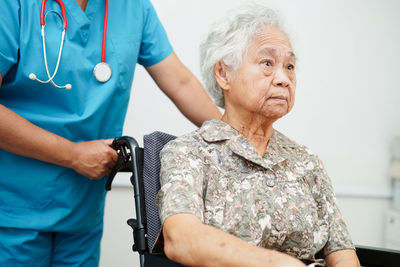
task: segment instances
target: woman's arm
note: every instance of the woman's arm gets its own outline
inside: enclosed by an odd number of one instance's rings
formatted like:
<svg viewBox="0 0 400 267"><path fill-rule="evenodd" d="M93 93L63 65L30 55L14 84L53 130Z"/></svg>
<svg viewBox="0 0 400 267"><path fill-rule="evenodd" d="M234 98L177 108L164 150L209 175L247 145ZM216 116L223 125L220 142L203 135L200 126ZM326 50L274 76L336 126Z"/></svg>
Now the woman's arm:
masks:
<svg viewBox="0 0 400 267"><path fill-rule="evenodd" d="M204 121L210 119L220 119L222 115L215 105L212 102L210 98L204 90L197 78L183 65L174 52L161 62L146 68L148 72L162 91L171 99L182 113L191 121L198 126L201 126Z"/></svg>
<svg viewBox="0 0 400 267"><path fill-rule="evenodd" d="M313 172L314 177L313 182L317 182L319 188L319 195L314 198L319 198L322 203L331 209L327 214L326 220L329 222L329 238L324 248L325 259L328 267L353 267L360 266L349 232L340 212L331 182L321 160L314 155L314 164L315 168Z"/></svg>
<svg viewBox="0 0 400 267"><path fill-rule="evenodd" d="M359 267L360 265L357 255L356 256L355 250L351 249L343 249L345 250L341 250L333 252L326 256L326 262L328 267Z"/></svg>
<svg viewBox="0 0 400 267"><path fill-rule="evenodd" d="M216 267L220 266L229 267L240 267L245 266L249 267L270 266L279 266L283 267L288 266L294 267L299 266L305 266L302 262L291 256L275 251L253 246L234 236L211 226L205 225L195 216L191 214L178 214L170 216L166 219L163 225L164 250L168 258L176 262L189 266L211 266Z"/></svg>
<svg viewBox="0 0 400 267"><path fill-rule="evenodd" d="M0 104L0 148L12 153L32 158L70 168L87 177L92 178L101 178L105 175L110 172L118 158L117 154L110 146L112 140L99 140L87 142L75 143L38 127L4 106ZM2 77L0 73L0 88L2 83Z"/></svg>

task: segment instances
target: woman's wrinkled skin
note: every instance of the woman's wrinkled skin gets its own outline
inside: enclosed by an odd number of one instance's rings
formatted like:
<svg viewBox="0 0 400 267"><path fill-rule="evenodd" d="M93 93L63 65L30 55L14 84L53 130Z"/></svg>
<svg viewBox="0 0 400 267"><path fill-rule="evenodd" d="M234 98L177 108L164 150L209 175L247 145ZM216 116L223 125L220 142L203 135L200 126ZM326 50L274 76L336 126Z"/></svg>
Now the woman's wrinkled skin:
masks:
<svg viewBox="0 0 400 267"><path fill-rule="evenodd" d="M275 27L267 27L266 29L255 36L250 42L248 50L244 56L241 64L237 70L231 69L222 62L217 63L214 69L216 78L223 92L226 105L226 110L222 120L228 123L244 135L257 149L261 155L264 155L267 145L265 141L269 139L272 134L272 123L285 115L293 108L295 96L296 80L295 69L296 59L290 43L285 34Z"/></svg>

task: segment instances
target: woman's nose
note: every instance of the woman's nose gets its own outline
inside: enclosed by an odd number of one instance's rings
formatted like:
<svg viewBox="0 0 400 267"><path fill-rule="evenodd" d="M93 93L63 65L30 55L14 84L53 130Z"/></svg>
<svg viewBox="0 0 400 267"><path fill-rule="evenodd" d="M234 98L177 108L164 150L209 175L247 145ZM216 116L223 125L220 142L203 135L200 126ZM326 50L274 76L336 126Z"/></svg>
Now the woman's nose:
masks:
<svg viewBox="0 0 400 267"><path fill-rule="evenodd" d="M273 83L275 86L284 87L288 87L290 81L288 76L282 68L277 68L275 72L274 79L273 78Z"/></svg>

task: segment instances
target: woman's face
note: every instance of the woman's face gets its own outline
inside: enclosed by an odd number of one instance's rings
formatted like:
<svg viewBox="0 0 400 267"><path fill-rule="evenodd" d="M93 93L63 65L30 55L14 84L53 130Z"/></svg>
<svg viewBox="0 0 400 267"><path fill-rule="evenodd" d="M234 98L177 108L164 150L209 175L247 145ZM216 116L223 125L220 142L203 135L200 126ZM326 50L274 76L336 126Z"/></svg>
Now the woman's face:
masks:
<svg viewBox="0 0 400 267"><path fill-rule="evenodd" d="M237 109L244 109L244 111L259 115L274 120L280 118L288 113L293 108L296 84L295 65L295 56L292 50L291 44L285 34L275 27L267 27L250 41L247 54L244 55L242 62L238 69L235 73L228 71L226 75L227 85L226 89L224 93L226 106L231 105Z"/></svg>

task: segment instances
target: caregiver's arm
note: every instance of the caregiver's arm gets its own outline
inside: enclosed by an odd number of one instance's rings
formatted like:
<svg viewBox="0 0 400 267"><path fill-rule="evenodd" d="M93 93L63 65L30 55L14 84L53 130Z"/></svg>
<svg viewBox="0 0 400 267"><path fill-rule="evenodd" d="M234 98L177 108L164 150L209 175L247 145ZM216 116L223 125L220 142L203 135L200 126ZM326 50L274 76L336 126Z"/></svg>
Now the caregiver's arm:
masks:
<svg viewBox="0 0 400 267"><path fill-rule="evenodd" d="M171 99L182 113L191 121L198 126L201 126L204 121L210 119L220 119L222 115L217 108L212 102L210 98L204 90L197 78L183 65L174 52L172 54L160 62L152 66L146 68L148 72L162 91Z"/></svg>
<svg viewBox="0 0 400 267"><path fill-rule="evenodd" d="M0 104L0 149L8 151L12 153L67 167L72 168L79 173L90 178L100 178L109 172L114 165L118 157L115 151L109 146L113 140L99 140L87 142L75 143L68 140L62 137L47 131L31 123L13 111ZM2 83L2 77L0 73L0 88Z"/></svg>
<svg viewBox="0 0 400 267"><path fill-rule="evenodd" d="M203 224L195 215L187 214L177 214L171 216L166 219L163 225L164 250L168 258L176 262L189 266L211 266L215 267L222 266L228 267L243 266L251 267L268 266L282 266L280 267L290 266L294 267L299 266L305 266L303 263L293 257L276 251L255 247L236 237L211 226Z"/></svg>
<svg viewBox="0 0 400 267"><path fill-rule="evenodd" d="M327 264L328 267L359 267L360 265L358 258L354 249L345 249L343 250L339 250L331 253L326 256L326 260Z"/></svg>

